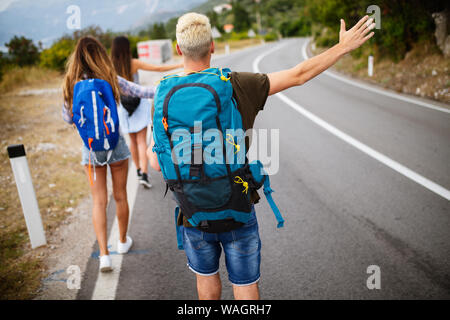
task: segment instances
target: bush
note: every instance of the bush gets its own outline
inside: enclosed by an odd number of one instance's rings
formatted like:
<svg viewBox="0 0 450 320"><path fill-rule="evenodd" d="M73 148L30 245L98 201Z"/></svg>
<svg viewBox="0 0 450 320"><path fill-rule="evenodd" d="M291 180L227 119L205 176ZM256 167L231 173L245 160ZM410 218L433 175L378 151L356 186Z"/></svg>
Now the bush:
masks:
<svg viewBox="0 0 450 320"><path fill-rule="evenodd" d="M281 23L279 28L281 32L281 33L284 37L305 36L309 36L311 33L311 22L308 20L302 17L302 18L295 20L289 21L285 21Z"/></svg>
<svg viewBox="0 0 450 320"><path fill-rule="evenodd" d="M3 75L5 72L5 70L10 63L9 59L8 59L4 57L3 58L3 54L0 50L0 82L2 79Z"/></svg>
<svg viewBox="0 0 450 320"><path fill-rule="evenodd" d="M65 37L67 38L62 38L56 42L48 49L42 51L40 59L40 66L48 68L63 71L65 68L66 61L72 52L75 46L75 40Z"/></svg>
<svg viewBox="0 0 450 320"><path fill-rule="evenodd" d="M230 36L229 35L229 40L233 40L237 41L242 40L249 39L248 32L246 31L242 31L244 32L235 33L237 32L232 32Z"/></svg>
<svg viewBox="0 0 450 320"><path fill-rule="evenodd" d="M329 28L324 28L320 34L316 39L316 45L320 47L329 47L334 45L339 42L339 36L334 31Z"/></svg>
<svg viewBox="0 0 450 320"><path fill-rule="evenodd" d="M38 47L33 44L33 41L22 36L20 37L14 36L10 41L10 42L5 44L8 49L9 54L11 55L11 59L12 63L21 66L34 65L39 59L39 52Z"/></svg>
<svg viewBox="0 0 450 320"><path fill-rule="evenodd" d="M65 69L65 65L68 58L74 49L77 42L81 37L88 36L92 36L99 40L108 51L111 47L115 34L110 31L103 32L101 28L97 26L89 26L81 30L77 30L71 35L66 35L55 41L50 48L43 50L40 57L40 64L42 67L49 68L61 71Z"/></svg>
<svg viewBox="0 0 450 320"><path fill-rule="evenodd" d="M273 41L277 41L278 39L278 35L274 32L269 32L271 33L268 33L264 36L264 40L267 42Z"/></svg>

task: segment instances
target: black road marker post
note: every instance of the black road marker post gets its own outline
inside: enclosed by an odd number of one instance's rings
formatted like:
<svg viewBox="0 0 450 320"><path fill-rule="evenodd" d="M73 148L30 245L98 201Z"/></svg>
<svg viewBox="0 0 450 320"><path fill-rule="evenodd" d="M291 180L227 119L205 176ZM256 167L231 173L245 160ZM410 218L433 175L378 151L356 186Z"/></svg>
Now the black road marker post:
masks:
<svg viewBox="0 0 450 320"><path fill-rule="evenodd" d="M37 201L28 164L24 147L21 143L20 145L11 145L7 147L9 157L20 199L31 244L32 249L46 244L46 239Z"/></svg>

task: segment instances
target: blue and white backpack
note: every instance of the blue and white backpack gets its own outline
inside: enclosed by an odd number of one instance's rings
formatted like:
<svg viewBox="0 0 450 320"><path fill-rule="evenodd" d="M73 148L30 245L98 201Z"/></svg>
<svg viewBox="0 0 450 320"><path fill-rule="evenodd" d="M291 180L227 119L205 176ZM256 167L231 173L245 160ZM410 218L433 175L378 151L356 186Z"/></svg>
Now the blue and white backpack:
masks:
<svg viewBox="0 0 450 320"><path fill-rule="evenodd" d="M272 199L269 178L263 171L262 165L258 160L249 164L246 156L244 131L241 116L237 108L229 76L232 72L228 69L211 68L206 70L183 76L179 75L168 76L162 79L156 91L153 124L154 147L162 173L168 187L174 194L178 206L175 211L175 219L177 220L180 209L191 225L202 231L213 233L226 232L240 227L248 221L252 207L250 199L250 189L257 189L264 185L264 191L278 221L278 227L282 227L284 220ZM180 236L178 232L178 246L182 249Z"/></svg>
<svg viewBox="0 0 450 320"><path fill-rule="evenodd" d="M76 83L74 87L72 108L73 114L73 120L85 145L90 150L90 156L93 151L112 151L116 146L119 139L119 122L116 102L114 96L111 86L107 81L100 79L88 79Z"/></svg>

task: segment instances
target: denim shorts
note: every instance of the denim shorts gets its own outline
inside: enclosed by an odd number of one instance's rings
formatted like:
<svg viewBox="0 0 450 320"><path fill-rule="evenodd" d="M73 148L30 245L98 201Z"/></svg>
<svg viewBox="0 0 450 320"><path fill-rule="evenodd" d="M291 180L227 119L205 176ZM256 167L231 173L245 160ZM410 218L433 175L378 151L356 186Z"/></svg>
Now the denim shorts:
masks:
<svg viewBox="0 0 450 320"><path fill-rule="evenodd" d="M98 151L92 152L91 157L91 165L95 163L96 166L102 166L127 159L130 157L130 152L127 145L125 140L122 135L121 135L115 148L111 151ZM89 150L83 143L82 150L82 158L81 165L89 165Z"/></svg>
<svg viewBox="0 0 450 320"><path fill-rule="evenodd" d="M194 273L205 276L216 274L219 270L219 261L222 248L225 254L225 261L229 280L234 285L240 286L249 285L257 282L260 278L261 244L256 216L253 207L251 219L241 228L227 232L215 234L203 232L193 227L182 227L183 231L183 244L188 262L188 266Z"/></svg>

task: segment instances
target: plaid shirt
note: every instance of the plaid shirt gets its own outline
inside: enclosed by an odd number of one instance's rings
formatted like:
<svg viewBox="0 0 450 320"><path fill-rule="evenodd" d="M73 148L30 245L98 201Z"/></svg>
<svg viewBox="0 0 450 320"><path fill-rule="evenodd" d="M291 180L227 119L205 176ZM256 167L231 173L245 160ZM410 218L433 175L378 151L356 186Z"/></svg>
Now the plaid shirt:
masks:
<svg viewBox="0 0 450 320"><path fill-rule="evenodd" d="M156 87L152 86L146 87L142 86L118 76L118 83L120 88L121 94L131 96L150 99L154 97ZM66 107L66 102L63 103L62 110L62 116L64 121L70 124L73 124L71 112Z"/></svg>

